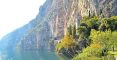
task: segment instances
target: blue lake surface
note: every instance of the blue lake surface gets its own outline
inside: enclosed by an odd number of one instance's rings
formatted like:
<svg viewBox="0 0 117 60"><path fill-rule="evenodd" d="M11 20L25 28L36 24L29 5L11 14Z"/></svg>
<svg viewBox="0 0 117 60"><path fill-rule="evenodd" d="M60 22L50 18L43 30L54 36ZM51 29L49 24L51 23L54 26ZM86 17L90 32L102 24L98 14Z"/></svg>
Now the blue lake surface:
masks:
<svg viewBox="0 0 117 60"><path fill-rule="evenodd" d="M59 56L54 52L50 52L38 51L24 51L26 52L22 51L16 51L18 52L13 52L7 53L9 52L4 52L0 53L0 60L67 60Z"/></svg>

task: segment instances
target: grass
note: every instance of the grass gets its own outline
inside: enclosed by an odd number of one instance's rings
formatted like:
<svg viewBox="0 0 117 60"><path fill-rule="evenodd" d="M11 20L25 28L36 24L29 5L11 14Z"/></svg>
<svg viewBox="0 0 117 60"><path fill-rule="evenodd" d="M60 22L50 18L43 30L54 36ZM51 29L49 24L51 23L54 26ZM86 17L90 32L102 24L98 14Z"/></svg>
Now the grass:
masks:
<svg viewBox="0 0 117 60"><path fill-rule="evenodd" d="M117 51L109 51L108 54L112 55L116 55L117 57Z"/></svg>

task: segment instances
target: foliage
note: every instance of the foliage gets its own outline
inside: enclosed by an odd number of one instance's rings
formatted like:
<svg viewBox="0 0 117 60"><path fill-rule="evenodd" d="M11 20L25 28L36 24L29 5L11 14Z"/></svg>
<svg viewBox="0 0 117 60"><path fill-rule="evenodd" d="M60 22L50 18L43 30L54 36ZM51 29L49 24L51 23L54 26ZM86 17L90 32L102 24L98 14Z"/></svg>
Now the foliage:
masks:
<svg viewBox="0 0 117 60"><path fill-rule="evenodd" d="M98 19L100 18L96 17L92 17L94 18L85 19L81 20L80 26L83 22L84 23L88 26L86 27L89 28L96 29L98 26Z"/></svg>
<svg viewBox="0 0 117 60"><path fill-rule="evenodd" d="M72 34L72 28L71 24L68 28L68 32L71 36Z"/></svg>
<svg viewBox="0 0 117 60"><path fill-rule="evenodd" d="M80 26L79 28L78 26L77 32L80 37L84 37L83 36L85 37L85 34L88 32L86 27L84 26Z"/></svg>
<svg viewBox="0 0 117 60"><path fill-rule="evenodd" d="M69 47L73 46L74 42L73 43L73 38L68 34L70 33L67 33L62 40L58 43L56 47L56 51L58 51L58 52L63 48L69 48Z"/></svg>
<svg viewBox="0 0 117 60"><path fill-rule="evenodd" d="M117 50L117 42L116 44L117 40L117 16L113 16L109 18L99 18L94 16L92 17L84 17L83 20L80 20L80 25L77 29L75 26L69 26L68 31L68 32L60 42L60 43L57 44L56 49L59 52L63 52L61 53L69 55L75 58L72 59L74 60L109 60L107 59L112 60L114 60L114 57L110 54L109 54L110 52L109 51L117 52L114 50ZM70 52L75 52L74 54ZM76 56L73 55L75 54ZM77 37L79 38L76 38Z"/></svg>
<svg viewBox="0 0 117 60"><path fill-rule="evenodd" d="M84 49L83 48L83 52L72 59L75 60L100 60L101 59L100 56L102 50L102 46L101 48L100 44L91 44L90 46Z"/></svg>
<svg viewBox="0 0 117 60"><path fill-rule="evenodd" d="M113 31L116 30L117 30L117 16L113 16L109 18L100 18L96 17L90 18L84 18L84 19L80 21L80 23L81 21L80 26L85 26L88 30L93 29L103 31L105 31L109 29ZM90 32L90 31L89 30L89 32Z"/></svg>
<svg viewBox="0 0 117 60"><path fill-rule="evenodd" d="M97 31L93 29L92 28L90 36L91 40L92 40L91 45L84 49L83 48L83 52L78 55L72 59L75 60L104 60L102 59L106 60L106 58L103 58L102 54L106 52L106 53L108 52L102 50L105 48L108 50L111 49L115 48L110 46L117 46L117 42L116 44L117 40L117 32L111 32L110 30L108 31L102 32L104 31Z"/></svg>
<svg viewBox="0 0 117 60"><path fill-rule="evenodd" d="M76 26L74 25L72 26L71 24L68 28L68 32L74 39L76 36Z"/></svg>
<svg viewBox="0 0 117 60"><path fill-rule="evenodd" d="M76 36L76 26L74 24L73 29L73 33L72 31L73 37L74 39Z"/></svg>
<svg viewBox="0 0 117 60"><path fill-rule="evenodd" d="M109 19L104 18L99 22L101 23L98 29L102 31L104 31L109 28L109 25L107 21Z"/></svg>
<svg viewBox="0 0 117 60"><path fill-rule="evenodd" d="M115 51L116 48L117 50L117 42L116 44L117 40L117 31L116 33L117 27L116 28L117 24L117 16L112 16L114 17L106 18L101 18L101 19L96 17L94 18L86 18L82 20L81 21L80 25L78 29L78 32L81 37L83 33L84 34L83 36L87 35L88 36L87 38L91 39L91 45L86 48L85 48L81 51L83 52L79 54L74 57L73 60L105 60L109 59L114 60L114 59L115 58L110 55L108 55L108 51ZM94 48L97 47L100 46L100 48ZM89 31L89 35L88 33Z"/></svg>
<svg viewBox="0 0 117 60"><path fill-rule="evenodd" d="M93 43L98 43L102 45L104 47L108 49L112 49L115 48L111 46L116 46L117 45L116 41L117 43L117 32L113 31L115 32L111 32L110 30L103 32L101 31L91 30L91 34L90 37Z"/></svg>

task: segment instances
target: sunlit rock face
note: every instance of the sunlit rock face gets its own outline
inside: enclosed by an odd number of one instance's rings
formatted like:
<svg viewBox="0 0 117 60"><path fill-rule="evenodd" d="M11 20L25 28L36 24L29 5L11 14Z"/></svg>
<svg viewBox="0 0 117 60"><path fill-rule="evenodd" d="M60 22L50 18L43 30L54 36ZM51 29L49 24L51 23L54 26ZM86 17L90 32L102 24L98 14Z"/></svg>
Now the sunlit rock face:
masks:
<svg viewBox="0 0 117 60"><path fill-rule="evenodd" d="M109 17L115 15L117 15L117 0L46 0L46 2L40 7L39 11L40 11L35 19L30 22L30 23L7 35L1 40L0 44L3 44L3 46L0 46L1 49L2 47L2 50L7 49L12 46L13 49L17 49L15 48L18 47L25 51L30 50L47 50L51 49L49 44L50 40L60 40L66 33L68 26L73 25L71 26L75 25L78 26L80 22L79 22L82 18L86 16L87 17L94 16ZM5 43L7 42L8 44ZM6 47L3 47L4 46Z"/></svg>

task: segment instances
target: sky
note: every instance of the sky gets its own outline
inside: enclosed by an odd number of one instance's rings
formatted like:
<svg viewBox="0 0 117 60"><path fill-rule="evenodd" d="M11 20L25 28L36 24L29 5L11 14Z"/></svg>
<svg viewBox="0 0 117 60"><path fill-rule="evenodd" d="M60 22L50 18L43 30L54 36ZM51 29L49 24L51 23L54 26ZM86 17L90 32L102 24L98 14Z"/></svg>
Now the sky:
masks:
<svg viewBox="0 0 117 60"><path fill-rule="evenodd" d="M22 26L26 24L30 21L35 18L39 11L39 7L46 1L44 0L0 0L0 39L5 35Z"/></svg>

